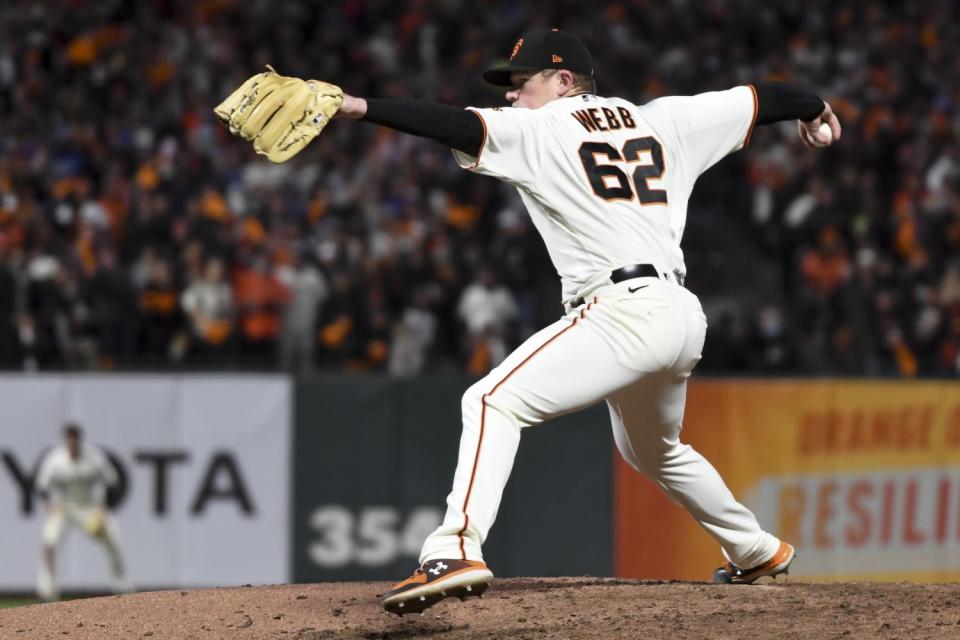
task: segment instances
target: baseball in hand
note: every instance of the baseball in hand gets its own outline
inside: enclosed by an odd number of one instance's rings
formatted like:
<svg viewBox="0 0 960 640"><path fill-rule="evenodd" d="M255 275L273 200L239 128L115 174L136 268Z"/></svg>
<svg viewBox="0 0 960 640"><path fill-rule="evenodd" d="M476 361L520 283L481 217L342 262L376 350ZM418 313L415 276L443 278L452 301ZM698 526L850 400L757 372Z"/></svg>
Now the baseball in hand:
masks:
<svg viewBox="0 0 960 640"><path fill-rule="evenodd" d="M812 144L817 147L824 147L828 146L832 143L833 137L832 131L829 124L823 122L815 133L810 136Z"/></svg>

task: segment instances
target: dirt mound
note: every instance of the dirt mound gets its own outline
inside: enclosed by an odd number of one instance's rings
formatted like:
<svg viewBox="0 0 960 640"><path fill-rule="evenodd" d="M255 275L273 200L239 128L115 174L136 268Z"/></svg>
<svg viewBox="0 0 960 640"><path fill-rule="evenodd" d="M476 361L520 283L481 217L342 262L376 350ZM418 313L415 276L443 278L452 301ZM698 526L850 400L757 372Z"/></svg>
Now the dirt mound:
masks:
<svg viewBox="0 0 960 640"><path fill-rule="evenodd" d="M148 638L152 640L275 639L319 640L328 638L391 639L427 637L433 639L496 639L571 638L582 639L735 637L740 638L948 639L960 637L960 588L956 585L931 585L904 583L810 584L786 580L754 586L720 586L703 583L643 581L587 578L497 579L483 600L443 601L422 615L409 615L401 619L380 610L377 596L388 587L387 583L333 583L151 592L22 607L0 611L0 639L57 638L102 640Z"/></svg>

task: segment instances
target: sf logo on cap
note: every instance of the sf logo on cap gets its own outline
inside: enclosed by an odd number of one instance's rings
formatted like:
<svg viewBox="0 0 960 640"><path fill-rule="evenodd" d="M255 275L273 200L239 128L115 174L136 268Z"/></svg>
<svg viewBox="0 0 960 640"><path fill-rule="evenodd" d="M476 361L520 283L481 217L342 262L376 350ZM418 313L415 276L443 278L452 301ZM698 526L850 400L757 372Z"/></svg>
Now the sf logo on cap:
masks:
<svg viewBox="0 0 960 640"><path fill-rule="evenodd" d="M516 43L514 47L510 56L511 62L515 58L518 53L524 42L524 38L522 36Z"/></svg>

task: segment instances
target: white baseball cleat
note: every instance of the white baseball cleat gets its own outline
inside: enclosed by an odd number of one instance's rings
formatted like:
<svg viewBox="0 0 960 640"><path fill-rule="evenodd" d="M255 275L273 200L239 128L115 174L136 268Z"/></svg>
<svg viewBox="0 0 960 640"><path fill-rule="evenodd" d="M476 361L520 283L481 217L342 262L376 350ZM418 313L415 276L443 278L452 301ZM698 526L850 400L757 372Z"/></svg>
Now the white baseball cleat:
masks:
<svg viewBox="0 0 960 640"><path fill-rule="evenodd" d="M38 576L37 591L37 598L46 602L51 602L59 600L60 594L52 575L48 571L41 569Z"/></svg>

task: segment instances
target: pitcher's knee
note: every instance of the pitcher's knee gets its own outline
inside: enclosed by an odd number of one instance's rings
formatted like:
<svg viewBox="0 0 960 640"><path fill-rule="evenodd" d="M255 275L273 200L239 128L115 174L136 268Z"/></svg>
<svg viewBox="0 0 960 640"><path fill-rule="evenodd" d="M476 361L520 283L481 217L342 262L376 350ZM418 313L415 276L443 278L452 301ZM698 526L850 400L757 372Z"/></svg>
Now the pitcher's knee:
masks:
<svg viewBox="0 0 960 640"><path fill-rule="evenodd" d="M461 409L464 416L482 410L483 397L487 389L484 385L487 378L484 378L470 386L463 394L461 402Z"/></svg>
<svg viewBox="0 0 960 640"><path fill-rule="evenodd" d="M627 460L635 469L647 476L659 476L664 470L676 465L681 457L690 449L689 445L677 442L673 443L660 442L655 445L638 450L632 460Z"/></svg>
<svg viewBox="0 0 960 640"><path fill-rule="evenodd" d="M508 385L498 386L496 382L489 382L489 376L471 386L464 394L462 400L462 414L465 422L489 420L494 415L498 416L498 421L504 420L508 423L517 427L528 427L543 421L535 416L521 400L519 401Z"/></svg>

